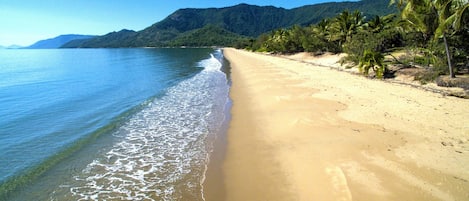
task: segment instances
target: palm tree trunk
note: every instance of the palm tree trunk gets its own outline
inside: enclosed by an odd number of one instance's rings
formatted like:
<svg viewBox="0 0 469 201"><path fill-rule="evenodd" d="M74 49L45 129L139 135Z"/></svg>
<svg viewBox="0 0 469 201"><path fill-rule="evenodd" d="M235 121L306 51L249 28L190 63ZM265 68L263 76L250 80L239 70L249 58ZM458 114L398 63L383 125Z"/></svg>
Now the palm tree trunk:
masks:
<svg viewBox="0 0 469 201"><path fill-rule="evenodd" d="M454 71L453 66L452 68L451 57L447 41L446 36L445 32L444 34L443 32L443 38L445 46L446 53L448 65L449 68L450 78L454 78L456 77Z"/></svg>

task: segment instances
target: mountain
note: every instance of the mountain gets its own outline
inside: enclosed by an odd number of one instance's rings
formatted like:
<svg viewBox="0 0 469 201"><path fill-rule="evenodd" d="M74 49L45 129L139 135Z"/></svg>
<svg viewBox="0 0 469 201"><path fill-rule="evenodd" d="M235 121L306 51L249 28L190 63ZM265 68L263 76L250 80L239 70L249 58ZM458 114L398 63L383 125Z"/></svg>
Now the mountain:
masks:
<svg viewBox="0 0 469 201"><path fill-rule="evenodd" d="M22 46L16 45L4 46L0 45L0 49L18 49L22 48Z"/></svg>
<svg viewBox="0 0 469 201"><path fill-rule="evenodd" d="M19 49L23 48L23 46L17 45L10 45L2 48L7 49Z"/></svg>
<svg viewBox="0 0 469 201"><path fill-rule="evenodd" d="M102 36L89 38L90 39L84 39L72 40L69 42L65 43L60 46L62 48L71 48L82 47L91 48L106 47L110 48L125 47L131 47L124 44L130 44L132 39L136 36L137 32L130 30L122 29L124 30L122 30L118 32L112 32Z"/></svg>
<svg viewBox="0 0 469 201"><path fill-rule="evenodd" d="M188 46L192 47L209 46L215 45L220 46L232 46L244 40L248 40L248 38L232 32L230 32L218 26L213 25L209 24L202 28L186 32L180 35L173 40L167 45L172 46Z"/></svg>
<svg viewBox="0 0 469 201"><path fill-rule="evenodd" d="M288 27L298 24L303 26L316 23L325 18L330 18L335 16L345 10L359 10L366 16L384 15L392 13L397 10L388 6L390 0L364 0L356 2L334 2L303 6L298 8L291 9L287 9L270 6L259 6L244 4L240 4L235 6L222 8L192 9L193 8L180 9L171 14L163 20L152 25L140 31L136 32L125 30L118 32L113 32L103 36L87 40L79 41L73 41L62 47L138 47L151 46L155 47L168 46L175 46L181 44L193 44L222 45L219 40L211 40L211 43L202 42L197 40L204 40L211 34L207 33L207 28L215 30L213 36L223 37L222 32L226 33L230 33L229 37L240 36L237 40L232 39L232 44L245 40L245 37L256 37L262 34L276 29ZM199 37L204 34L206 37Z"/></svg>
<svg viewBox="0 0 469 201"><path fill-rule="evenodd" d="M69 34L65 35L61 35L54 38L42 40L39 41L30 46L24 48L31 49L44 49L59 48L65 44L71 41L79 39L89 39L97 36L86 35Z"/></svg>
<svg viewBox="0 0 469 201"><path fill-rule="evenodd" d="M389 0L360 0L362 1L350 2L333 2L310 5L305 6L293 9L294 14L289 24L294 24L305 25L314 24L326 18L331 18L336 16L345 10L352 11L358 10L363 13L363 15L370 19L375 16L382 16L397 12L397 8L389 6Z"/></svg>

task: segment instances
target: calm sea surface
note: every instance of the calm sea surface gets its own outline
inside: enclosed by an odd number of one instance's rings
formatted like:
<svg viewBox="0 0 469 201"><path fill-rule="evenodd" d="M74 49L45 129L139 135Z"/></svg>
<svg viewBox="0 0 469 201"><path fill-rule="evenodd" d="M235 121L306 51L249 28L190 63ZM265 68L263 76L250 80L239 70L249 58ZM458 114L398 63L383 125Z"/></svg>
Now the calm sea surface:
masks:
<svg viewBox="0 0 469 201"><path fill-rule="evenodd" d="M41 50L0 50L0 200L203 200L203 181L214 139L220 133L224 132L222 126L227 109L228 95L227 66L220 50L210 49L140 49L63 49Z"/></svg>

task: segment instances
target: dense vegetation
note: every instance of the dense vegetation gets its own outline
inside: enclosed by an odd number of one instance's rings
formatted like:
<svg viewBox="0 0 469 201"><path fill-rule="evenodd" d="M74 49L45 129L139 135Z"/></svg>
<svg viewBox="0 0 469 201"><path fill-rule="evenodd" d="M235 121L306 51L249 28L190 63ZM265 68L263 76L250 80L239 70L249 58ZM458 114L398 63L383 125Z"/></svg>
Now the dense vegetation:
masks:
<svg viewBox="0 0 469 201"><path fill-rule="evenodd" d="M467 0L390 0L390 5L398 8L398 13L382 16L366 17L362 12L345 10L334 17L322 20L318 23L308 26L296 26L274 30L260 36L246 48L253 50L283 53L292 53L305 51L314 53L331 52L339 53L343 52L348 54L347 61L354 63L362 73L368 75L370 69L374 71L374 76L383 77L389 70L384 62L384 56L398 51L405 52L404 56L398 58L394 57L393 62L405 67L419 67L426 70L416 76L423 81L429 81L444 73L454 77L456 72L468 72L469 44L463 40L469 37L469 4Z"/></svg>
<svg viewBox="0 0 469 201"><path fill-rule="evenodd" d="M202 43L208 46L220 46L228 44L238 45L244 42L246 37L257 37L261 34L276 29L290 27L296 24L303 26L318 22L325 18L332 17L346 9L360 10L365 16L371 16L391 13L395 11L387 6L387 0L364 0L357 2L326 3L306 6L293 9L287 9L270 6L257 6L244 4L223 8L193 9L182 9L178 10L163 20L137 32L128 30L123 30L88 40L73 41L63 46L68 48L79 47L146 47L177 46L181 44L198 44ZM212 38L211 43L199 41L201 32L207 32L202 35ZM240 36L237 40L233 40L231 33L229 37L222 36L220 32L233 33ZM208 25L215 30L212 35L206 31Z"/></svg>
<svg viewBox="0 0 469 201"><path fill-rule="evenodd" d="M187 46L191 47L198 46L211 46L216 43L219 46L234 46L238 44L246 43L249 39L248 37L244 37L234 33L228 31L220 27L213 25L208 25L202 28L194 30L195 31L190 31L180 35L169 43L169 46Z"/></svg>

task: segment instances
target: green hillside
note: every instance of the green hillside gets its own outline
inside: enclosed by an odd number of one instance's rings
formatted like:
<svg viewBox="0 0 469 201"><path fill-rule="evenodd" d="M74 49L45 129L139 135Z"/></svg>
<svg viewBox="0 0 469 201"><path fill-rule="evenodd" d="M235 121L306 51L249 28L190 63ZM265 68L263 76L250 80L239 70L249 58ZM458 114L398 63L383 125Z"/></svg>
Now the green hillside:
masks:
<svg viewBox="0 0 469 201"><path fill-rule="evenodd" d="M62 48L74 48L78 47L93 48L106 47L110 48L123 47L129 47L133 46L128 44L131 44L133 39L138 33L134 31L125 29L118 32L112 32L102 36L96 37L86 40L74 40L62 46Z"/></svg>
<svg viewBox="0 0 469 201"><path fill-rule="evenodd" d="M179 36L170 42L168 46L188 46L192 47L203 46L211 46L215 44L218 46L234 46L238 44L248 40L248 38L228 31L218 26L212 25L207 25L205 27L184 33Z"/></svg>
<svg viewBox="0 0 469 201"><path fill-rule="evenodd" d="M183 43L187 44L224 45L228 37L232 37L236 35L247 37L256 37L264 33L280 28L290 27L296 24L303 25L307 25L316 23L325 18L329 18L335 16L344 10L360 10L365 16L384 15L394 12L395 10L388 7L389 0L363 0L358 2L323 3L323 4L310 5L292 9L287 9L270 6L259 6L244 4L240 4L235 6L222 8L194 9L180 9L170 15L163 20L152 25L140 31L136 32L126 30L110 33L104 36L78 42L74 41L64 46L69 48L78 47L137 47L150 46L154 47L179 45ZM195 31L208 25L210 25L210 29L217 29L212 34L206 30ZM201 34L209 38L213 38L212 42L202 42ZM223 36L222 32L233 33L228 36ZM216 39L214 37L223 37Z"/></svg>

